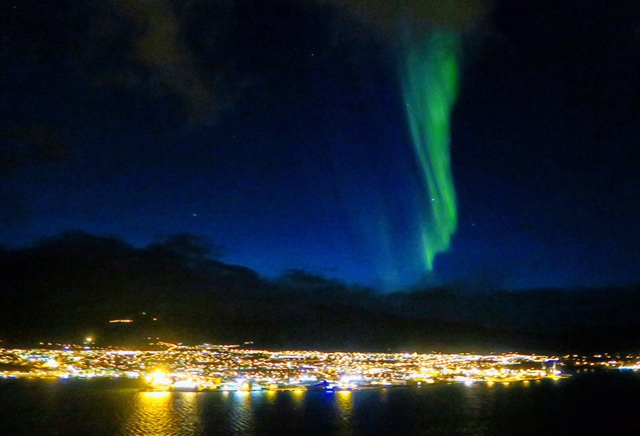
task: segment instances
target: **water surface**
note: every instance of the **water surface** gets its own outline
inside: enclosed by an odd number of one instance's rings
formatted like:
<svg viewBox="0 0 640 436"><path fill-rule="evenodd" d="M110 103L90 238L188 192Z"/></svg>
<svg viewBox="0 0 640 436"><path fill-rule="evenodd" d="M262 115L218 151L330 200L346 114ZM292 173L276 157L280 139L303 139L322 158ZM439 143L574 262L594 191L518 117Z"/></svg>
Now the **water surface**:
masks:
<svg viewBox="0 0 640 436"><path fill-rule="evenodd" d="M639 434L640 424L636 417L640 404L640 377L635 374L608 373L583 375L566 380L487 385L440 384L413 388L396 388L328 393L300 391L224 392L142 392L133 386L111 381L67 381L5 380L0 382L0 434L95 435L192 435L218 434L277 435L300 434L371 435L406 434L410 435L501 434L577 434L585 432L607 434L624 431Z"/></svg>

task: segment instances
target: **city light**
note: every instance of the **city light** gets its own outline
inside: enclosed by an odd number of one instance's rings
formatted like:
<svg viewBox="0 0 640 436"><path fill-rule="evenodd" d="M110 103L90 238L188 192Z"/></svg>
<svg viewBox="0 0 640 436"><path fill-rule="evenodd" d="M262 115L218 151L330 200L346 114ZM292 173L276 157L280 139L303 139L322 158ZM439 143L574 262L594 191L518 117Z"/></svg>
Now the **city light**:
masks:
<svg viewBox="0 0 640 436"><path fill-rule="evenodd" d="M172 390L191 391L217 390L224 392L247 392L284 390L295 391L318 390L333 392L402 387L420 387L440 383L460 383L472 388L479 384L507 386L513 383L544 380L558 380L568 377L567 365L571 366L572 372L589 371L595 367L635 371L639 369L640 357L631 355L624 356L604 354L589 356L568 355L561 357L514 353L490 354L396 353L328 352L314 350L300 351L275 351L241 348L236 345L219 345L205 344L191 346L159 341L152 349L140 350L109 347L89 347L71 344L56 344L48 348L36 349L0 349L0 378L53 378L61 380L106 378L136 381L143 390L166 391Z"/></svg>

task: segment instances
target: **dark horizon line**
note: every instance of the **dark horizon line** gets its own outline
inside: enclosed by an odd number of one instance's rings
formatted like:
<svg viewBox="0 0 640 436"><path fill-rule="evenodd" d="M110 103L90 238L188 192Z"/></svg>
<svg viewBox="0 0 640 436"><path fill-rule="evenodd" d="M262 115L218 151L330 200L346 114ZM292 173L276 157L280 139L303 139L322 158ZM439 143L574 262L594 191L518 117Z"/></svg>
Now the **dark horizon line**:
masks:
<svg viewBox="0 0 640 436"><path fill-rule="evenodd" d="M446 283L429 283L428 272L412 284L401 286L396 286L385 289L383 285L365 284L356 281L352 281L303 268L294 267L286 268L274 275L266 274L245 265L237 263L225 262L224 255L212 256L205 255L206 260L218 262L230 267L236 267L249 270L256 274L259 279L269 282L276 282L292 273L301 273L307 276L328 282L332 282L351 290L355 289L368 290L387 295L400 294L443 291L473 294L509 293L556 292L568 293L595 292L609 290L621 290L640 289L640 280L612 285L597 285L549 286L515 287L492 286L463 279ZM116 241L137 250L146 250L166 243L172 238L178 236L186 236L194 238L212 251L219 248L207 245L207 240L200 235L189 232L178 232L169 234L161 239L157 239L146 244L136 243L122 236L113 233L99 234L76 228L61 231L53 235L34 236L30 241L13 244L0 243L0 251L4 251L9 253L37 248L49 242L62 239L66 236L80 236L99 239Z"/></svg>

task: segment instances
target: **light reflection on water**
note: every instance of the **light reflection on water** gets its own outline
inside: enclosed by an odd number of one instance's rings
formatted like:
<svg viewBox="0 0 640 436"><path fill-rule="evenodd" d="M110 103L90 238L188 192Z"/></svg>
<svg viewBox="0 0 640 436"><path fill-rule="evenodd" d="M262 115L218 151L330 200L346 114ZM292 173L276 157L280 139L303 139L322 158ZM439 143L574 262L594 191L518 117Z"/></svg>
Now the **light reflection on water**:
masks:
<svg viewBox="0 0 640 436"><path fill-rule="evenodd" d="M640 424L633 418L640 403L640 379L623 374L607 375L558 382L514 383L510 385L474 383L470 386L438 384L420 388L327 392L310 391L222 392L141 392L135 389L123 389L111 384L61 383L32 383L25 381L0 384L0 434L95 435L230 435L234 434L277 435L320 434L340 435L355 434L369 435L382 434L540 434L576 434L578 430L598 429L605 423L613 428L631 427L640 435Z"/></svg>
<svg viewBox="0 0 640 436"><path fill-rule="evenodd" d="M335 404L338 411L338 415L341 425L336 434L353 434L353 421L354 399L354 393L351 391L338 391L335 400Z"/></svg>
<svg viewBox="0 0 640 436"><path fill-rule="evenodd" d="M139 435L160 435L197 434L202 430L198 400L198 393L188 392L181 393L163 392L140 392L135 395L131 411L123 425L124 434Z"/></svg>
<svg viewBox="0 0 640 436"><path fill-rule="evenodd" d="M272 405L275 403L277 395L277 392L275 391L270 390L265 392L265 396L268 404L271 405Z"/></svg>
<svg viewBox="0 0 640 436"><path fill-rule="evenodd" d="M252 398L257 394L246 391L239 391L231 393L228 397L227 401L231 401L232 405L231 412L228 416L228 425L227 429L233 434L253 434Z"/></svg>
<svg viewBox="0 0 640 436"><path fill-rule="evenodd" d="M136 396L132 411L124 425L125 432L131 434L140 434L159 435L163 433L173 434L177 429L175 420L175 416L172 405L172 394L169 392L140 392Z"/></svg>

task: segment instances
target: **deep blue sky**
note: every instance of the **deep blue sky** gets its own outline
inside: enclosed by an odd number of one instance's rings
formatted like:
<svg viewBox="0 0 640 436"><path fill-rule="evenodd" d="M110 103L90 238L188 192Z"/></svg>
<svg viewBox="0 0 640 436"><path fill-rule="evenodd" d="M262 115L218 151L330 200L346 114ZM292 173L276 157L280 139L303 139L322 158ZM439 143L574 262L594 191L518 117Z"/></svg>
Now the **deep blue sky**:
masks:
<svg viewBox="0 0 640 436"><path fill-rule="evenodd" d="M141 246L183 231L225 247L224 261L245 265L269 277L294 267L344 280L388 288L414 283L422 275L416 222L418 167L413 156L397 76L398 49L392 38L357 23L340 9L312 1L239 1L157 2L158 8L146 10L119 3L5 1L0 14L0 166L0 243L12 248L69 229L112 235ZM452 157L459 209L459 225L450 253L439 255L429 283L518 288L620 285L640 282L640 80L640 7L634 2L553 2L497 1L485 22L466 37L461 89L452 124Z"/></svg>

